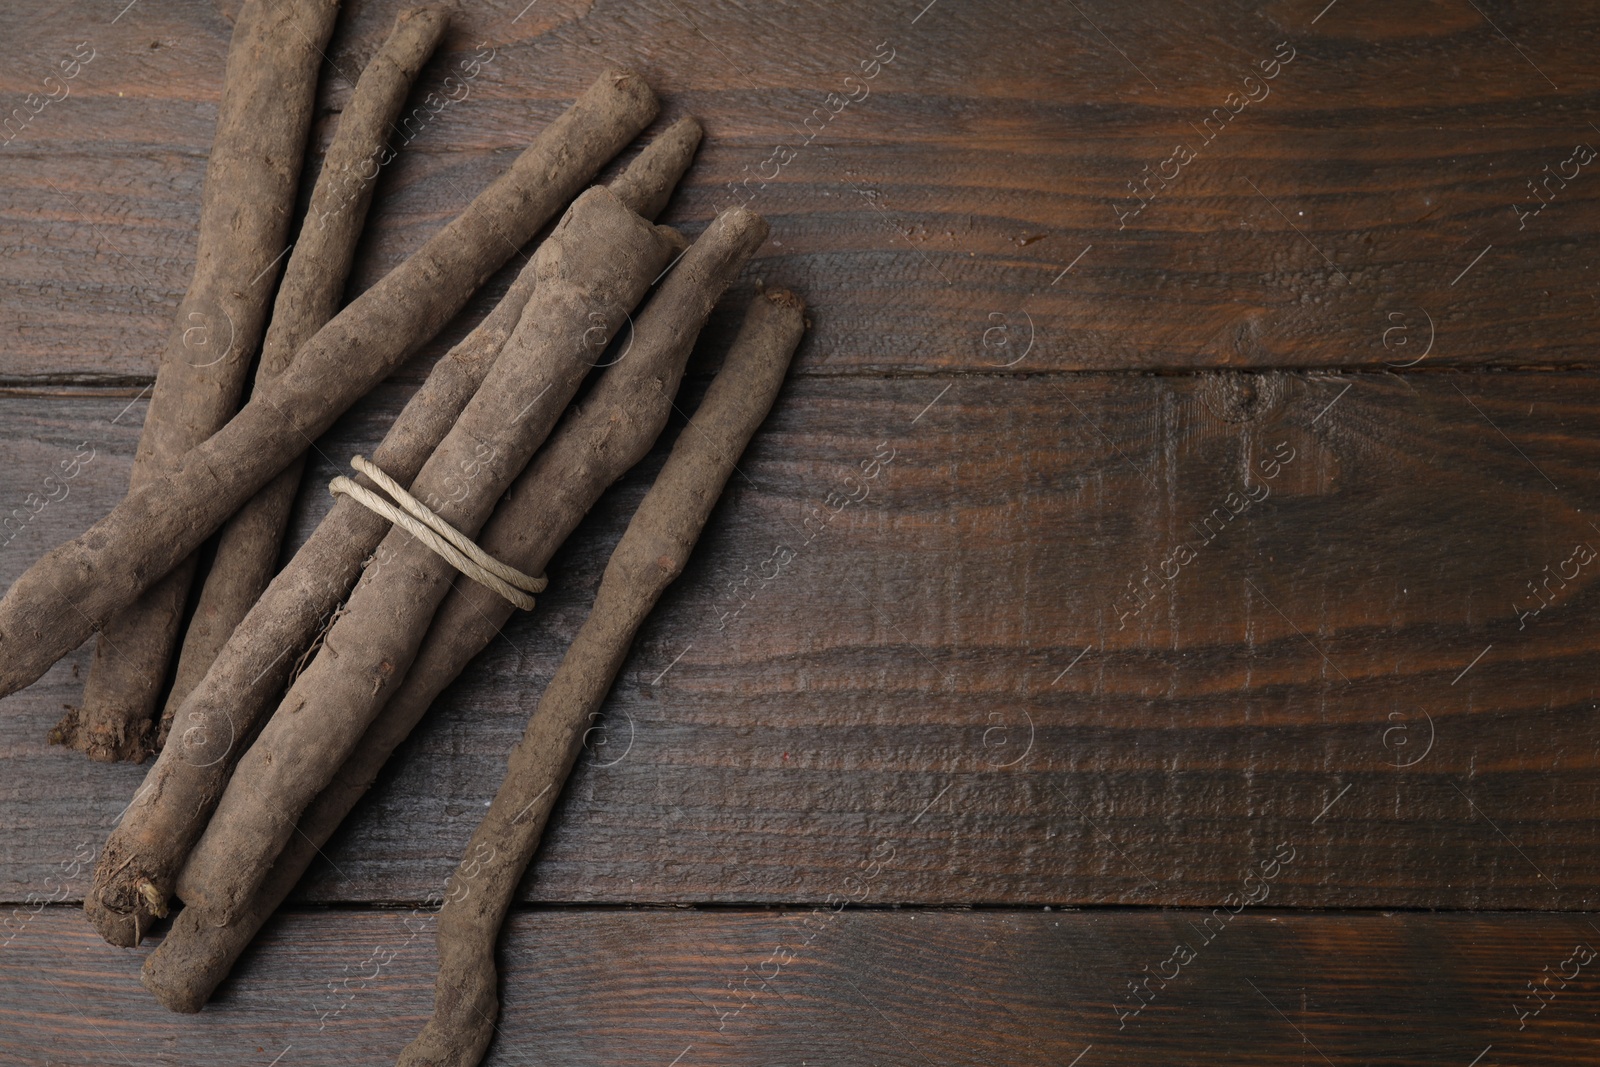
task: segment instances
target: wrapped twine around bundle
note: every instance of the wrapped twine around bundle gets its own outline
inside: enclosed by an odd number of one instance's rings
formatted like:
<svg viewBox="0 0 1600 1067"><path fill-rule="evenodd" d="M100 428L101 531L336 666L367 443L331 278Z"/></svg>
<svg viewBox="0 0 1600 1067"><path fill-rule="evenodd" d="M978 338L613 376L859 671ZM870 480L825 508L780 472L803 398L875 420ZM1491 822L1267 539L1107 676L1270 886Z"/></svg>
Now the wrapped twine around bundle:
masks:
<svg viewBox="0 0 1600 1067"><path fill-rule="evenodd" d="M352 467L369 478L394 500L399 507L344 475L333 479L328 489L333 496L346 495L405 530L465 575L495 591L518 608L532 610L536 602L531 593L543 592L548 584L547 578L530 576L495 559L414 497L379 468L360 455L351 459Z"/></svg>

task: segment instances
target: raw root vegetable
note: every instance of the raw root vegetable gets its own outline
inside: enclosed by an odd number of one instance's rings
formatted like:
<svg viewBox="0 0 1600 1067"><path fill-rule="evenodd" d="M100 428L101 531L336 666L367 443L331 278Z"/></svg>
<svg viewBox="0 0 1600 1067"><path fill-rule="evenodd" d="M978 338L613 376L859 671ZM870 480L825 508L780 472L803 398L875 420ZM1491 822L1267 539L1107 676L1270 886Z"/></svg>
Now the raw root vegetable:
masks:
<svg viewBox="0 0 1600 1067"><path fill-rule="evenodd" d="M664 427L690 350L713 302L764 238L766 226L757 216L738 208L719 218L683 258L640 317L627 356L607 371L579 408L573 407L502 503L479 541L491 553L529 573L539 573L610 483L641 459ZM200 918L199 912L183 911L144 968L144 983L170 1010L197 1012L260 927L292 889L310 863L376 777L396 746L410 734L436 695L486 643L511 612L501 598L486 599L478 583L458 582L434 617L416 664L336 776L303 813L296 833L278 855L265 881L230 925L218 926ZM762 311L752 314L735 350L776 347L784 342L787 317ZM493 612L493 622L476 612Z"/></svg>
<svg viewBox="0 0 1600 1067"><path fill-rule="evenodd" d="M368 392L457 313L471 294L548 220L587 179L655 117L657 100L638 75L617 69L606 73L457 218L336 316L302 347L287 371L251 400L224 428L192 450L170 472L143 485L85 533L46 554L18 578L0 604L0 697L27 685L192 552L359 397Z"/></svg>
<svg viewBox="0 0 1600 1067"><path fill-rule="evenodd" d="M217 922L231 922L253 895L305 809L344 762L409 665L430 618L456 575L450 564L403 529L393 529L377 549L377 565L369 569L326 634L322 646L238 764L200 840L179 875L177 893L188 906L209 913ZM476 395L410 486L412 494L460 534L472 539L554 424L615 332L684 243L673 231L650 225L602 187L584 192L536 254L537 283L516 330Z"/></svg>
<svg viewBox="0 0 1600 1067"><path fill-rule="evenodd" d="M276 262L287 240L315 100L318 72L338 8L338 0L253 0L243 6L231 38L218 118L203 187L195 270L163 352L130 479L130 493L168 471L191 449L216 432L236 412L272 298ZM52 732L50 740L83 750L96 761L144 760L161 687L166 679L194 569L193 558L178 558L140 598L103 622L80 707L70 712Z"/></svg>
<svg viewBox="0 0 1600 1067"><path fill-rule="evenodd" d="M759 216L740 208L725 212L689 250L640 317L627 355L603 376L579 409L572 412L508 493L478 541L492 556L529 573L542 573L550 558L608 486L643 456L666 423L689 351L716 301L765 238L768 227ZM390 753L422 717L435 698L498 633L512 613L510 605L476 582L457 582L434 615L413 665L338 777L366 789Z"/></svg>
<svg viewBox="0 0 1600 1067"><path fill-rule="evenodd" d="M787 292L770 291L758 298L740 338L611 556L590 613L538 703L520 742L513 748L503 782L447 888L437 928L440 970L436 980L434 1013L420 1035L401 1052L398 1067L472 1067L480 1061L493 1033L498 1007L494 946L499 930L588 729L626 657L636 632L665 589L681 572L738 457L771 406L804 326L800 300Z"/></svg>
<svg viewBox="0 0 1600 1067"><path fill-rule="evenodd" d="M609 485L643 456L665 426L690 351L713 306L766 236L768 227L761 217L740 207L726 210L688 251L638 320L632 349L605 376L525 471L485 529L478 542L491 555L529 573L542 573L549 559ZM369 740L340 775L370 782L391 749L407 736L435 699L496 636L512 614L510 605L476 582L460 582L436 611L415 662L369 732L371 738L387 737L381 758L362 757ZM752 316L752 327L770 328L769 315Z"/></svg>
<svg viewBox="0 0 1600 1067"><path fill-rule="evenodd" d="M311 536L234 631L208 673L177 713L175 740L164 748L102 853L84 906L99 932L114 945L134 945L156 917L164 916L177 874L215 806L236 758L283 692L295 663L349 592L388 531L389 523L351 499L340 496ZM407 485L453 425L486 376L517 323L536 283L534 262L528 262L501 301L468 336L437 363L371 455L373 463ZM628 207L660 208L688 167L698 140L699 124L689 117L678 122L639 154L612 186L626 191Z"/></svg>
<svg viewBox="0 0 1600 1067"><path fill-rule="evenodd" d="M644 218L654 220L662 211L695 152L703 135L701 124L690 115L676 121L651 142L608 187L617 197Z"/></svg>
<svg viewBox="0 0 1600 1067"><path fill-rule="evenodd" d="M236 628L207 673L175 715L175 729L101 853L84 908L101 935L113 945L135 946L156 917L164 917L176 874L213 809L235 761L266 712L282 694L295 663L359 578L363 565L389 529L390 523L349 498L341 497ZM401 481L409 481L451 427L495 361L533 290L534 272L530 262L491 313L438 363L372 454L372 461Z"/></svg>
<svg viewBox="0 0 1600 1067"><path fill-rule="evenodd" d="M337 311L364 225L391 126L405 102L417 74L434 51L446 28L448 17L440 8L413 8L400 13L388 38L360 75L326 155L276 297L256 374L256 389L263 389L286 370L295 354ZM225 525L184 640L154 747L164 745L173 714L206 672L229 635L264 590L275 568L305 462L303 452Z"/></svg>

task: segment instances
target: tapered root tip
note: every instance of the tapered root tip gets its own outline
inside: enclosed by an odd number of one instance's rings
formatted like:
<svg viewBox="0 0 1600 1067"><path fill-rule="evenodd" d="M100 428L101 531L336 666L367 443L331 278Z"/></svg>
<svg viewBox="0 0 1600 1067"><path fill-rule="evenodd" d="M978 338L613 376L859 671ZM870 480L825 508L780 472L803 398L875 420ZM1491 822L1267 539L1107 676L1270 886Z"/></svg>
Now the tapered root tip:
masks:
<svg viewBox="0 0 1600 1067"><path fill-rule="evenodd" d="M759 235L758 242L764 241L770 232L770 227L765 218L758 213L741 206L733 206L725 209L718 214L715 224L739 230L749 230Z"/></svg>
<svg viewBox="0 0 1600 1067"><path fill-rule="evenodd" d="M167 899L146 871L138 856L129 853L116 834L107 843L97 864L92 882L84 900L84 911L93 926L108 943L120 947L136 947L158 919L168 916Z"/></svg>
<svg viewBox="0 0 1600 1067"><path fill-rule="evenodd" d="M602 74L599 81L610 85L628 95L648 101L653 115L658 105L655 95L641 74L631 69L618 67L609 69Z"/></svg>
<svg viewBox="0 0 1600 1067"><path fill-rule="evenodd" d="M631 125L635 133L651 122L659 112L659 100L639 72L619 67L604 70L579 99L586 109L597 109L606 122Z"/></svg>
<svg viewBox="0 0 1600 1067"><path fill-rule="evenodd" d="M130 948L135 947L141 942L144 926L139 920L137 910L131 913L117 912L105 907L92 897L85 901L85 912L98 933L109 944L116 947Z"/></svg>
<svg viewBox="0 0 1600 1067"><path fill-rule="evenodd" d="M762 297L777 305L803 314L805 308L804 300L797 294L791 290L782 288L772 288L763 290Z"/></svg>
<svg viewBox="0 0 1600 1067"><path fill-rule="evenodd" d="M156 956L152 955L147 960L141 971L141 983L165 1008L176 1013L195 1014L201 1010L205 1001L197 995L191 987L185 984L169 985L165 982L170 976L166 974L166 968L152 965L156 963Z"/></svg>
<svg viewBox="0 0 1600 1067"><path fill-rule="evenodd" d="M242 944L241 940L215 935L225 933L209 925L198 915L185 910L179 912L165 938L145 960L140 975L141 984L169 1011L191 1015L200 1011L215 988L226 975Z"/></svg>
<svg viewBox="0 0 1600 1067"><path fill-rule="evenodd" d="M610 185L618 196L644 218L653 219L662 211L690 165L702 137L702 130L698 121L692 117L685 117L672 124L647 145Z"/></svg>
<svg viewBox="0 0 1600 1067"><path fill-rule="evenodd" d="M697 146L702 139L704 134L703 126L695 116L687 115L674 122L663 134L664 137L676 137Z"/></svg>
<svg viewBox="0 0 1600 1067"><path fill-rule="evenodd" d="M479 939L465 944L458 940L441 943L441 967L435 990L435 1011L416 1038L401 1051L395 1067L474 1067L479 1064L494 1033L499 1011L498 976L492 957L493 931L472 931L465 936Z"/></svg>

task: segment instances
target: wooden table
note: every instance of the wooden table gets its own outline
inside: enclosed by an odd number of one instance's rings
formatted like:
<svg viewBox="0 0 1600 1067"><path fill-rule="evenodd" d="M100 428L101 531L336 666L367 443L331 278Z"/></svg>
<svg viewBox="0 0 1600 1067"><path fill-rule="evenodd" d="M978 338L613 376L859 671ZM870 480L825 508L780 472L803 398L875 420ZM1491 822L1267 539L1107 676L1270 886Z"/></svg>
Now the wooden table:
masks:
<svg viewBox="0 0 1600 1067"><path fill-rule="evenodd" d="M1599 661L1600 397L1594 367L1600 16L1505 0L1068 3L747 4L726 0L499 0L465 6L418 94L485 42L496 54L465 99L433 118L384 175L352 289L367 287L454 213L608 61L642 69L674 116L700 115L708 142L664 219L691 231L750 192L773 236L704 337L680 406L689 410L757 281L801 290L815 322L775 410L746 454L687 571L645 626L560 804L502 946L504 1009L490 1064L1565 1064L1594 1062L1600 1043ZM11 919L0 950L0 1059L7 1063L389 1063L431 1008L431 906L500 778L506 751L586 611L605 559L683 419L551 564L552 591L452 688L202 1015L168 1016L137 985L142 952L102 945L78 909L97 847L144 773L51 748L45 733L82 689L84 648L0 710L0 896ZM105 512L123 493L157 354L192 268L194 228L230 27L205 0L69 0L12 7L0 45L0 82L15 104L82 41L95 53L74 82L4 145L0 506L17 508L64 456L93 452L76 481L0 551L0 584ZM504 272L439 339L321 440L296 519L296 542L315 524L337 466L375 441L429 364L505 290ZM320 142L397 5L348 0L324 73ZM859 500L860 462L893 454Z"/></svg>

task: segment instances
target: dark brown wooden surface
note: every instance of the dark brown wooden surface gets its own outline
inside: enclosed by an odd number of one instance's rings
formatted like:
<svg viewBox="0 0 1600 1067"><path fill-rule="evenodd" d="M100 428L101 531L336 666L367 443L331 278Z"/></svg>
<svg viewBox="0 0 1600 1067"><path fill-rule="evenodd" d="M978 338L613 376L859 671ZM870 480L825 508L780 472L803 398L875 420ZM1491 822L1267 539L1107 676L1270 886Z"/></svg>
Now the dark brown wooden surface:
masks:
<svg viewBox="0 0 1600 1067"><path fill-rule="evenodd" d="M517 912L501 942L504 1008L486 1064L871 1064L1166 1065L1170 1064L1569 1065L1591 1062L1600 1036L1600 960L1577 964L1600 940L1594 915L1244 912L1206 939L1194 913L1166 911L785 911L559 910ZM107 949L75 913L48 907L5 949L16 977L0 1010L0 1032L62 1064L319 1064L390 1063L429 1010L434 957L430 915L411 911L293 911L274 920L205 1012L177 1020L166 1014L137 985L138 952ZM1138 1015L1127 985L1159 971L1172 976L1180 943L1194 952L1165 989L1153 978ZM1528 992L1549 978L1542 1000Z"/></svg>
<svg viewBox="0 0 1600 1067"><path fill-rule="evenodd" d="M352 284L367 286L459 207L607 61L638 65L667 99L666 113L702 115L708 137L692 184L668 218L696 223L737 198L729 184L757 174L780 144L795 154L753 201L774 223L754 273L807 293L819 324L800 371L986 370L1023 358L1013 369L1379 364L1412 360L1433 331L1432 362L1593 363L1584 313L1596 307L1587 271L1600 205L1591 162L1524 226L1514 208L1537 205L1526 183L1559 168L1581 141L1598 148L1594 20L1570 7L1494 4L1481 13L1465 0L1390 3L1375 11L1345 0L1312 24L1322 4L1169 1L1145 6L939 2L913 23L919 4L539 2L469 4L419 84L431 90L483 41L497 51L465 99L423 126L382 181L373 230ZM0 48L0 93L20 100L71 45L87 39L98 55L5 149L7 181L0 327L8 341L3 381L145 381L189 272L203 164L222 75L228 27L206 0L144 3L117 20L84 1L17 13ZM325 73L325 105L336 110L392 17L393 3L349 4ZM1130 184L1156 172L1180 142L1198 154L1171 186L1123 226ZM1220 129L1201 125L1286 40L1296 56ZM805 119L832 94L861 94L825 124ZM880 47L895 58L868 82L852 81Z"/></svg>
<svg viewBox="0 0 1600 1067"><path fill-rule="evenodd" d="M785 902L818 900L881 839L903 857L883 878L884 900L924 903L1204 905L1221 897L1273 842L1304 843L1304 856L1279 888L1284 904L1586 909L1600 890L1595 818L1600 721L1594 714L1597 557L1532 617L1527 584L1600 539L1588 516L1600 514L1600 383L1591 375L1442 373L1408 375L1271 373L1165 377L802 379L792 383L745 457L690 566L640 635L526 892L544 902ZM610 548L661 459L661 449L603 503L551 567L552 589L533 615L517 618L442 703L304 890L313 901L420 899L450 870L502 774L505 754L583 617ZM42 740L81 684L73 658L7 705L5 891L13 900L38 884L68 840L90 839L124 804L137 770L80 766ZM68 454L80 438L107 441L86 471L115 484L133 435L111 421L124 399L0 399L22 456ZM333 458L369 450L404 390L385 387L325 441L298 520L302 533L326 505ZM87 492L47 507L0 561L0 581L93 513ZM833 513L828 494L853 492L862 459L893 452L862 500ZM4 493L21 495L41 463L0 471ZM1181 544L1196 556L1159 590L1161 563ZM1263 498L1224 525L1218 516L1247 492ZM1150 575L1148 607L1126 591Z"/></svg>
<svg viewBox="0 0 1600 1067"><path fill-rule="evenodd" d="M1599 159L1562 184L1539 213L1528 185L1600 140L1594 13L1478 0L1406 3L872 4L498 0L462 11L417 100L485 42L496 51L466 98L426 123L384 176L352 290L370 285L449 217L608 61L639 66L664 97L664 118L700 115L708 141L665 219L695 233L781 145L796 153L753 199L774 235L708 331L680 406L689 411L757 280L804 292L815 324L773 415L746 455L689 568L644 629L555 816L503 955L510 975L495 1062L1040 1062L1172 1062L1574 1063L1594 1058L1592 966L1519 1031L1514 1011L1600 922L1595 633L1600 539L1600 378L1591 372ZM505 752L582 618L609 551L683 418L551 564L552 590L447 693L220 998L198 1019L165 1016L136 985L139 955L100 946L76 909L94 853L144 773L50 749L44 735L82 688L82 649L0 708L0 980L0 1062L385 1062L416 1029L428 1004L431 926L322 1030L341 982L411 936L405 908L438 892L499 779ZM71 3L11 13L0 48L0 93L15 107L81 41L96 51L70 86L0 149L0 516L57 495L0 548L0 586L121 496L162 338L192 267L193 229L229 30L209 1ZM374 443L429 364L499 296L504 272L442 336L322 440L296 519L297 539L317 520L336 467ZM1280 846L1294 850L1268 891L1153 1005L1119 1031L1113 1002L1170 956L1172 935L1243 893ZM322 140L396 5L348 0L324 71ZM859 893L863 906L827 923L781 980L719 1033L729 992L822 902ZM1199 124L1287 40L1295 56L1208 144ZM1128 190L1182 143L1200 152L1135 218ZM894 58L807 144L806 117L891 49ZM1497 909L1452 916L1334 909ZM861 464L893 451L860 500Z"/></svg>

